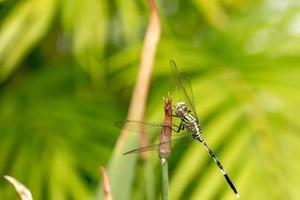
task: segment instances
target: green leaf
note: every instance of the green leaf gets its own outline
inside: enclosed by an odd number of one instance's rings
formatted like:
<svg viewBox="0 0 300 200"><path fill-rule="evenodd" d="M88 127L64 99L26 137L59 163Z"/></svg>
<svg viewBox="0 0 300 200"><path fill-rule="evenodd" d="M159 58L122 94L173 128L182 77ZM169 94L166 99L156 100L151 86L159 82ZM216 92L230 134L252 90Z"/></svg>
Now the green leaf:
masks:
<svg viewBox="0 0 300 200"><path fill-rule="evenodd" d="M47 32L55 13L57 5L56 4L56 0L51 0L39 1L31 0L27 0L20 3L14 8L12 9L1 24L0 35L0 82L2 82L15 70L17 66L20 62Z"/></svg>

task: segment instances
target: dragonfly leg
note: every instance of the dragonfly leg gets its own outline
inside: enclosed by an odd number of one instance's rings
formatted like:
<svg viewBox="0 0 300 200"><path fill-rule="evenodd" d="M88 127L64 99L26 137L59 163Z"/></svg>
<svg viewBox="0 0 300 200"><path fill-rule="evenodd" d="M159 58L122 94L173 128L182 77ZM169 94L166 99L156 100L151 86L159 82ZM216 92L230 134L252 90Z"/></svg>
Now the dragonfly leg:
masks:
<svg viewBox="0 0 300 200"><path fill-rule="evenodd" d="M178 133L182 130L184 130L184 126L182 120L177 130L171 129L175 132Z"/></svg>

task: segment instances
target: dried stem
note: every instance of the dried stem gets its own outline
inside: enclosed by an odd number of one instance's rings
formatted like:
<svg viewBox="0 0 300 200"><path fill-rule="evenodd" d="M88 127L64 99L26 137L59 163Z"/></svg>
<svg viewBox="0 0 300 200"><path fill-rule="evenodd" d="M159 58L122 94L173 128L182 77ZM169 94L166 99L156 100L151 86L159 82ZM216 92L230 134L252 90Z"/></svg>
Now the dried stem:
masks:
<svg viewBox="0 0 300 200"><path fill-rule="evenodd" d="M112 196L110 188L109 180L106 170L103 166L100 167L100 171L102 178L102 188L104 200L112 200Z"/></svg>
<svg viewBox="0 0 300 200"><path fill-rule="evenodd" d="M144 41L139 68L140 69L138 75L133 94L131 101L127 118L133 120L144 121L145 109L146 101L148 93L151 75L153 67L154 59L157 47L157 44L160 38L161 29L160 25L160 21L157 8L155 4L154 0L148 0L148 2L151 12L150 20L148 26ZM127 135L126 131L122 131L120 136L117 142L116 148L118 153L121 148ZM143 130L141 130L141 146L146 146L148 142L145 134L143 134Z"/></svg>
<svg viewBox="0 0 300 200"><path fill-rule="evenodd" d="M150 19L144 41L139 68L139 70L132 97L131 102L129 108L127 119L140 121L144 121L146 103L150 82L151 75L156 51L161 32L160 21L157 8L155 5L154 0L148 0L149 7L151 12ZM131 184L133 181L133 177L135 173L134 169L136 164L137 156L132 156L129 158L121 158L121 152L126 149L126 145L137 145L137 141L135 137L129 135L125 128L121 132L115 147L113 155L109 165L109 173L113 176L111 179L111 187L114 198L119 199L130 199L130 191L132 188ZM147 139L145 135L141 134L141 143L142 147L147 145ZM120 166L124 165L126 163L126 167L120 169Z"/></svg>

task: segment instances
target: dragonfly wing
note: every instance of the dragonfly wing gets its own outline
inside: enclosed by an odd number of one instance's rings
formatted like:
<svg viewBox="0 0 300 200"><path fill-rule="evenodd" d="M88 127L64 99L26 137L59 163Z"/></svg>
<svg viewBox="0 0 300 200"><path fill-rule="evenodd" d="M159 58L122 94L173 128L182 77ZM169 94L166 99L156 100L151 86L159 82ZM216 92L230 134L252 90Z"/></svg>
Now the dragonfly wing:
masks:
<svg viewBox="0 0 300 200"><path fill-rule="evenodd" d="M162 123L149 122L145 122L129 120L125 120L123 121L119 121L115 123L115 126L121 129L125 129L126 130L135 132L139 132L143 129L150 131L150 130L159 131L164 127L169 127L169 126ZM173 124L172 125L170 128L173 130L177 130L179 128L177 125Z"/></svg>
<svg viewBox="0 0 300 200"><path fill-rule="evenodd" d="M179 88L184 97L185 101L185 102L191 110L196 118L198 119L198 116L195 108L193 91L192 89L190 80L187 74L180 73L176 64L174 61L175 60L170 60L170 66L175 80L178 88Z"/></svg>
<svg viewBox="0 0 300 200"><path fill-rule="evenodd" d="M125 155L135 153L139 153L149 151L157 151L158 145L160 144L155 144L151 145L143 147L138 148L128 151L122 154Z"/></svg>
<svg viewBox="0 0 300 200"><path fill-rule="evenodd" d="M138 148L128 151L122 154L125 155L135 153L139 153L149 151L157 151L159 146L160 145L167 144L171 144L173 147L173 145L178 143L187 141L192 139L192 137L189 133L181 135L179 138L178 138L171 140L166 141L161 143L154 144L147 146Z"/></svg>

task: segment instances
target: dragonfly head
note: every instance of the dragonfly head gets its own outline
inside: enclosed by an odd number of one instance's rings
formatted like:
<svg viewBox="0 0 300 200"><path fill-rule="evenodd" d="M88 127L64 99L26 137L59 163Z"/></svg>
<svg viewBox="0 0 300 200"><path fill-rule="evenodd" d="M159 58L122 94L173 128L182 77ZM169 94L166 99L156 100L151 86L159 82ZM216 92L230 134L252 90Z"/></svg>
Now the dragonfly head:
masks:
<svg viewBox="0 0 300 200"><path fill-rule="evenodd" d="M188 110L184 102L180 102L176 104L175 111L176 115L180 117L184 115Z"/></svg>

